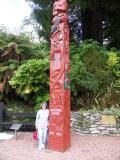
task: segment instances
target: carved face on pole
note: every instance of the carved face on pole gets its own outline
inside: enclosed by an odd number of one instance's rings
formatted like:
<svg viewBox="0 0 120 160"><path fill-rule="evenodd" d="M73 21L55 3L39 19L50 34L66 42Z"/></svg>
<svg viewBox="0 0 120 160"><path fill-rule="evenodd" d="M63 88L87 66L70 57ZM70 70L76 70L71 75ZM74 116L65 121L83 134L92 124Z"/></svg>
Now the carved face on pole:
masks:
<svg viewBox="0 0 120 160"><path fill-rule="evenodd" d="M65 0L55 0L55 2L53 6L53 16L55 16L60 13L62 12L63 13L64 11L65 13L68 7L67 1Z"/></svg>

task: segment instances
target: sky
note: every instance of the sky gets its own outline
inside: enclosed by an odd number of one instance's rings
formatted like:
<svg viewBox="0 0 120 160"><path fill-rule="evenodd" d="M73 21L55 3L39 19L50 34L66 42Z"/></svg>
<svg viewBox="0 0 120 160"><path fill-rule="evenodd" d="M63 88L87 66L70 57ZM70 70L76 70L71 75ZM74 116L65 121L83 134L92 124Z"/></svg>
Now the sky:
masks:
<svg viewBox="0 0 120 160"><path fill-rule="evenodd" d="M15 31L19 30L20 26L22 26L23 22L22 24L24 18L29 16L31 12L31 9L28 3L23 0L0 0L0 25L3 25L7 27L11 32L15 32Z"/></svg>

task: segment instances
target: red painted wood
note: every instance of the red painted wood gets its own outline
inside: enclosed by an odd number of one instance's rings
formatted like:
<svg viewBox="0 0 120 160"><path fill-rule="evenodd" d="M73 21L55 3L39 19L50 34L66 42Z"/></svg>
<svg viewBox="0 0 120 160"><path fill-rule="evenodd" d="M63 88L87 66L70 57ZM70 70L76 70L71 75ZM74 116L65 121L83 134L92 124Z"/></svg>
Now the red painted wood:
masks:
<svg viewBox="0 0 120 160"><path fill-rule="evenodd" d="M51 56L50 71L50 113L49 126L48 147L50 149L58 151L64 151L70 147L70 87L69 74L70 70L69 53L69 33L68 20L67 11L68 5L67 0L55 0L53 8L53 16L51 32L51 51L50 58Z"/></svg>

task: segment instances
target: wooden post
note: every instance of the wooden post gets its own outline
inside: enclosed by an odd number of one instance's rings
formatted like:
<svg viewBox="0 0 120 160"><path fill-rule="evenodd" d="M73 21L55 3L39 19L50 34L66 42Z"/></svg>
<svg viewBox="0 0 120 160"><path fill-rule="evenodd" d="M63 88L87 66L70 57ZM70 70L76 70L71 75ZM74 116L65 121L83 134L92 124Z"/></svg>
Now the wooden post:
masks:
<svg viewBox="0 0 120 160"><path fill-rule="evenodd" d="M3 129L3 125L2 125L4 113L4 103L2 102L0 102L0 133Z"/></svg>
<svg viewBox="0 0 120 160"><path fill-rule="evenodd" d="M69 35L68 18L67 13L68 5L67 0L55 0L53 7L53 16L51 32L51 51L50 58L51 56L50 71L50 111L49 126L48 147L50 149L63 152L69 148L70 146L70 87L69 74L70 70L69 53Z"/></svg>

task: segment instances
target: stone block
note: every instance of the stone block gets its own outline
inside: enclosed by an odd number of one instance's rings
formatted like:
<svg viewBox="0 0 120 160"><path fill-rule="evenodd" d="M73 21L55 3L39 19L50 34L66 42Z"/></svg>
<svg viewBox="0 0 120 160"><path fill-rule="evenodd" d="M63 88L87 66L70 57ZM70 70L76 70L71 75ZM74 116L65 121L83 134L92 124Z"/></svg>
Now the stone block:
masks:
<svg viewBox="0 0 120 160"><path fill-rule="evenodd" d="M93 130L95 131L91 131L91 134L100 134L100 131L98 130Z"/></svg>
<svg viewBox="0 0 120 160"><path fill-rule="evenodd" d="M109 135L111 133L109 131L105 130L104 130L99 133L102 135Z"/></svg>

